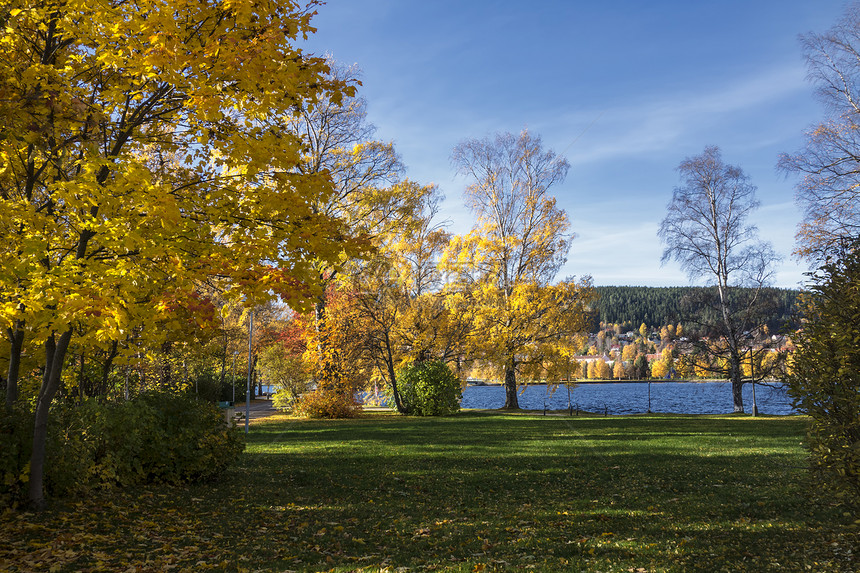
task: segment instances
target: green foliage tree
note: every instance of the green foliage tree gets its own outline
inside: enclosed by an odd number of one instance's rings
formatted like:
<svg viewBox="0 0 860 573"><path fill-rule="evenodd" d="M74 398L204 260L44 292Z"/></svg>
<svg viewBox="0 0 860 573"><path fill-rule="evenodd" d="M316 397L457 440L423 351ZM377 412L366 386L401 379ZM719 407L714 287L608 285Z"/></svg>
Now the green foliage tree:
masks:
<svg viewBox="0 0 860 573"><path fill-rule="evenodd" d="M811 417L807 446L810 452L813 466L842 502L860 507L860 345L860 239L843 248L839 258L822 266L814 276L809 295L804 301L805 322L793 339L796 346L785 380L796 407Z"/></svg>
<svg viewBox="0 0 860 573"><path fill-rule="evenodd" d="M429 360L410 364L400 370L398 377L398 386L405 413L423 416L435 416L452 414L459 410L462 393L462 388L459 379L442 360Z"/></svg>
<svg viewBox="0 0 860 573"><path fill-rule="evenodd" d="M259 361L259 367L267 382L276 388L274 399L275 407L281 409L289 409L292 405L303 393L307 391L311 382L311 378L306 366L300 354L288 352L283 345L276 343L263 349L260 354Z"/></svg>
<svg viewBox="0 0 860 573"><path fill-rule="evenodd" d="M648 379L650 376L650 366L647 358L643 353L636 356L633 362L633 368L632 377L635 379Z"/></svg>
<svg viewBox="0 0 860 573"><path fill-rule="evenodd" d="M685 286L667 287L619 286L594 286L598 296L595 305L595 312L603 323L619 323L624 326L625 331L638 329L642 323L667 326L677 323L673 338L706 335L707 329L697 327L696 323L686 324L681 328L678 322L685 313L682 302L686 299L697 299L708 287ZM771 332L776 333L792 328L796 322L796 302L799 291L795 290L768 287L760 290L760 296L768 301L768 313L764 316L765 322ZM743 297L746 289L737 289L738 293Z"/></svg>

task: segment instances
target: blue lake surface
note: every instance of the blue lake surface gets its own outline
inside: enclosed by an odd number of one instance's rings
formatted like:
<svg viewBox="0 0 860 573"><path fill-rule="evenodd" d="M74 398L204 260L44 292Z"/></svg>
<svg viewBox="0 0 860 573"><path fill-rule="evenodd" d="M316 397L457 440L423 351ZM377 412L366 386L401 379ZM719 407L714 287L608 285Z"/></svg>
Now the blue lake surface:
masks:
<svg viewBox="0 0 860 573"><path fill-rule="evenodd" d="M650 411L657 413L700 414L724 414L733 412L733 406L730 382L661 382L650 383ZM620 383L580 383L570 390L570 403L573 408L591 412L606 413L611 415L645 413L649 410L649 384L641 382ZM519 404L522 409L539 409L564 410L568 409L568 392L565 386L558 386L551 396L546 385L531 385L519 394ZM760 414L779 415L797 414L791 405L791 400L784 388L756 384L756 405ZM468 386L464 391L461 404L462 408L497 409L504 405L505 396L503 386ZM743 388L743 402L746 413L752 412L753 403L752 386L746 383Z"/></svg>

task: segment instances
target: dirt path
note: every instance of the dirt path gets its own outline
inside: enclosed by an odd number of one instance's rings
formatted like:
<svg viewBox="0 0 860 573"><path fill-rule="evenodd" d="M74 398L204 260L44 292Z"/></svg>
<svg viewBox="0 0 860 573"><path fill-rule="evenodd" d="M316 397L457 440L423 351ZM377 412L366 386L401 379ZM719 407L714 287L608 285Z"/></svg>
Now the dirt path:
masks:
<svg viewBox="0 0 860 573"><path fill-rule="evenodd" d="M263 419L278 413L270 399L261 398L251 399L250 407L248 408L249 418L252 424L256 420ZM237 425L244 426L244 418L246 411L246 401L237 401L234 405L234 414L236 418Z"/></svg>

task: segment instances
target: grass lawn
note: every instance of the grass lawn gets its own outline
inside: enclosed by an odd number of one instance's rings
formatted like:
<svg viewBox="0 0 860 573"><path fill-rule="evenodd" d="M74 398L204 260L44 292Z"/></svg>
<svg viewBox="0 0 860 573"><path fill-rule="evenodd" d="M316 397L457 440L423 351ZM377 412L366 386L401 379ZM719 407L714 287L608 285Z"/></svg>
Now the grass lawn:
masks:
<svg viewBox="0 0 860 573"><path fill-rule="evenodd" d="M860 560L857 530L846 526L854 519L808 497L803 445L805 418L702 416L572 417L490 413L464 413L448 418L424 419L375 414L349 421L299 421L280 416L253 425L246 453L218 482L190 487L158 487L97 493L87 500L67 502L41 515L6 513L0 519L0 571L392 571L495 571L499 570L655 572L670 571L858 571Z"/></svg>

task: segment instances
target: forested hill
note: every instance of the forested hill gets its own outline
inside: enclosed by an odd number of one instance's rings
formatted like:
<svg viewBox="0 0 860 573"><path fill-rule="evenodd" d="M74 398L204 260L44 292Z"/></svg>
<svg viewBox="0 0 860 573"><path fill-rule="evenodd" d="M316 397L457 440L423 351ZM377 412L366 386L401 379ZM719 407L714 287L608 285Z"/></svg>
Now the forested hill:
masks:
<svg viewBox="0 0 860 573"><path fill-rule="evenodd" d="M707 287L652 287L630 286L600 286L595 288L599 295L595 319L608 324L621 324L630 329L636 329L643 323L650 327L653 327L683 322L683 314L681 310L681 300ZM773 332L780 331L783 325L792 322L792 314L799 291L795 290L769 288L765 294L773 299L773 316L766 321Z"/></svg>

